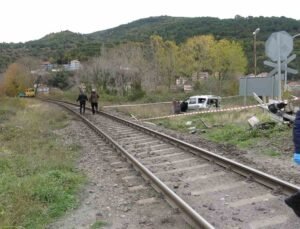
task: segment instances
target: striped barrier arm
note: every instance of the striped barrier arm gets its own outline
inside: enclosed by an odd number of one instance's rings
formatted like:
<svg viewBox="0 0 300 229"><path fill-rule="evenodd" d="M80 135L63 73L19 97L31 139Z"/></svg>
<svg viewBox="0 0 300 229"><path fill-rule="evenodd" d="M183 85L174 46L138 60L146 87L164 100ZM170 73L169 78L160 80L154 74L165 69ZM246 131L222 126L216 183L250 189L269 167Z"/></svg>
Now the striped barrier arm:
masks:
<svg viewBox="0 0 300 229"><path fill-rule="evenodd" d="M181 114L176 114L164 116L156 117L141 119L139 120L142 121L156 120L158 119L171 118L184 116L200 114L213 113L225 112L229 111L233 111L246 109L250 109L255 108L260 106L258 105L252 105L250 106L245 106L229 108L221 109L208 110L204 111L193 112L189 112Z"/></svg>

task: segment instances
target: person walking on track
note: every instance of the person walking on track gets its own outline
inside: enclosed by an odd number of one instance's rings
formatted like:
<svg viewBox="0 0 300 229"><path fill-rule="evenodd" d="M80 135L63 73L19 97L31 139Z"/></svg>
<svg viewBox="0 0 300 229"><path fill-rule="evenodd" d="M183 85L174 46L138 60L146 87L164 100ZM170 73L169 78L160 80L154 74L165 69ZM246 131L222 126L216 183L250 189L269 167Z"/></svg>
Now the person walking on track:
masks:
<svg viewBox="0 0 300 229"><path fill-rule="evenodd" d="M92 112L93 114L97 113L95 112L98 111L98 101L99 95L97 94L95 89L92 89L92 90L89 100L91 102Z"/></svg>
<svg viewBox="0 0 300 229"><path fill-rule="evenodd" d="M80 93L77 99L77 103L79 100L80 106L80 114L85 114L85 109L86 101L88 101L88 100L87 96L83 93L85 92L80 92Z"/></svg>

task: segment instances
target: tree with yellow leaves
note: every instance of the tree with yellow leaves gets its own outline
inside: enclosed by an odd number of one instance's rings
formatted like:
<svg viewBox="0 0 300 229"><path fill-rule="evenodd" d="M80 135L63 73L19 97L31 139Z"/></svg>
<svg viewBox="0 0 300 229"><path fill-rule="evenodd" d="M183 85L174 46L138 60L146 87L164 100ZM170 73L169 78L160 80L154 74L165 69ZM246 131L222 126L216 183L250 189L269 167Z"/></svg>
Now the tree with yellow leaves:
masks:
<svg viewBox="0 0 300 229"><path fill-rule="evenodd" d="M217 44L213 36L209 35L204 36L197 36L190 38L184 43L180 47L180 60L178 63L180 66L180 72L184 75L190 76L194 73L199 73L203 71L207 71L211 74L214 70L212 64L212 57L211 52L212 48Z"/></svg>
<svg viewBox="0 0 300 229"><path fill-rule="evenodd" d="M33 78L28 70L22 65L17 63L14 63L9 66L4 75L4 80L3 85L4 91L7 96L14 96L18 95L18 93L26 91L24 90L29 87L33 87Z"/></svg>
<svg viewBox="0 0 300 229"><path fill-rule="evenodd" d="M242 48L240 44L234 41L230 41L225 39L218 41L216 45L214 46L212 51L213 61L213 65L214 71L218 73L217 77L219 80L228 79L230 78L234 80L237 75L242 75L246 70L247 64L247 60L245 56Z"/></svg>

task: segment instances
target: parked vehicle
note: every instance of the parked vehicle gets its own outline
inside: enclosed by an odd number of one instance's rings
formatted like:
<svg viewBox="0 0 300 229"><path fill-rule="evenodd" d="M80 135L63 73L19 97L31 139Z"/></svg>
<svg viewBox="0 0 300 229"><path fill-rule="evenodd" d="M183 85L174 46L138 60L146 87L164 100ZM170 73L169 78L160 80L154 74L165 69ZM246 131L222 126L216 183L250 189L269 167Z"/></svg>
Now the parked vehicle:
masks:
<svg viewBox="0 0 300 229"><path fill-rule="evenodd" d="M35 97L35 89L33 88L27 88L25 91L25 96L28 97Z"/></svg>
<svg viewBox="0 0 300 229"><path fill-rule="evenodd" d="M190 110L195 110L211 108L213 107L216 108L220 107L221 98L220 96L210 95L195 95L197 96L192 96L188 98L185 102L187 103L187 109Z"/></svg>
<svg viewBox="0 0 300 229"><path fill-rule="evenodd" d="M19 92L18 96L21 97L35 97L35 89L33 88L28 88L24 91L26 92Z"/></svg>

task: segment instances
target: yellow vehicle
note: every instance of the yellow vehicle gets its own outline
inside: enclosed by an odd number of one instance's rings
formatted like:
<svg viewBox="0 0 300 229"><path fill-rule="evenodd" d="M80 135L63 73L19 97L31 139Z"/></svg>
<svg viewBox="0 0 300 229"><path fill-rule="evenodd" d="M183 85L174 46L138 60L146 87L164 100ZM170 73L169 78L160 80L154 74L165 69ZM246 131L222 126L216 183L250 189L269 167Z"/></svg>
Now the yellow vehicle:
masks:
<svg viewBox="0 0 300 229"><path fill-rule="evenodd" d="M33 88L29 88L25 90L25 97L35 97L35 89Z"/></svg>

